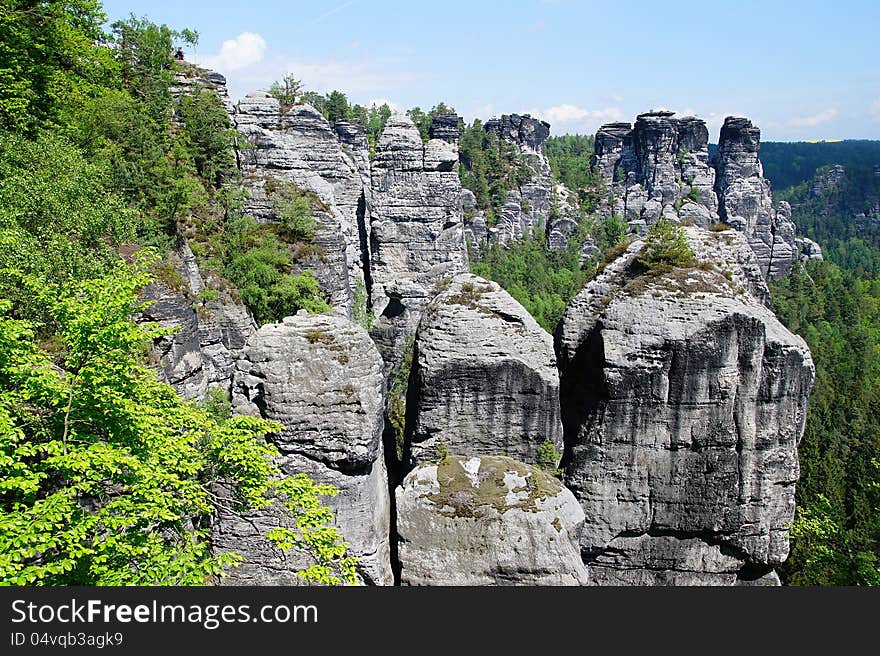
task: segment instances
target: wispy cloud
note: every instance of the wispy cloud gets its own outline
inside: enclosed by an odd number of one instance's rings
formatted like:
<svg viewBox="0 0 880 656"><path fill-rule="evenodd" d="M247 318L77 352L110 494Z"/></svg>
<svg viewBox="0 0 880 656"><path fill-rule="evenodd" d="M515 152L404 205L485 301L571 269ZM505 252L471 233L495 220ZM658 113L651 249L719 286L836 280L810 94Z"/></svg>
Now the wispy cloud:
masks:
<svg viewBox="0 0 880 656"><path fill-rule="evenodd" d="M531 109L528 113L550 123L556 133L568 133L572 132L589 133L593 132L600 126L605 123L625 120L625 115L619 107L609 107L598 109L590 109L571 104L563 104L543 109L537 108Z"/></svg>
<svg viewBox="0 0 880 656"><path fill-rule="evenodd" d="M366 103L366 107L380 107L384 104L387 104L391 111L396 113L402 110L399 105L391 101L384 98L373 98Z"/></svg>
<svg viewBox="0 0 880 656"><path fill-rule="evenodd" d="M874 121L880 122L880 98L876 98L871 105L869 111Z"/></svg>
<svg viewBox="0 0 880 656"><path fill-rule="evenodd" d="M788 121L789 125L796 127L813 127L833 120L839 113L836 108L831 108L811 116L803 117L794 117Z"/></svg>
<svg viewBox="0 0 880 656"><path fill-rule="evenodd" d="M415 73L399 68L399 61L395 59L333 59L321 60L292 58L284 61L282 73L290 73L301 79L307 89L323 92L338 90L357 94L386 93L403 87L416 79Z"/></svg>
<svg viewBox="0 0 880 656"><path fill-rule="evenodd" d="M302 24L300 28L311 27L322 22L359 1L357 0L349 0L349 1L335 7L313 19Z"/></svg>

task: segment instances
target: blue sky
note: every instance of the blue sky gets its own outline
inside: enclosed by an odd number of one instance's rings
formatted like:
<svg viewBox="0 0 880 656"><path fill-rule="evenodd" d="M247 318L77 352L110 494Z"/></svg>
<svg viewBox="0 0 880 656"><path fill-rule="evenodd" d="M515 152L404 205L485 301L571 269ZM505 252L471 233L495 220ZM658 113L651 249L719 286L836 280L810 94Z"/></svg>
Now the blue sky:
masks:
<svg viewBox="0 0 880 656"><path fill-rule="evenodd" d="M443 0L430 2L385 0L203 2L199 0L104 0L105 10L111 20L133 13L176 28L191 27L202 35L197 49L186 55L226 75L234 98L265 86L289 71L304 81L307 88L325 92L338 87L354 102L386 100L402 110L416 105L426 109L443 100L469 119L526 111L551 121L553 133L591 133L605 121L630 120L639 112L663 107L706 119L714 142L724 115L746 115L760 126L765 140L880 138L880 0L729 0L698 2L617 0L600 2L571 0Z"/></svg>

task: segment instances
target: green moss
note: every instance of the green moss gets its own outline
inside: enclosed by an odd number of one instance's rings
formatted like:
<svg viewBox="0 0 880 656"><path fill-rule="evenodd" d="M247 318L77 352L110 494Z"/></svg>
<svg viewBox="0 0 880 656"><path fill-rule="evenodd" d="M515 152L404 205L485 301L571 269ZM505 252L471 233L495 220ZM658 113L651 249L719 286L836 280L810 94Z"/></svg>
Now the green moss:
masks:
<svg viewBox="0 0 880 656"><path fill-rule="evenodd" d="M440 514L455 517L475 517L479 507L491 507L501 514L514 508L529 512L538 512L537 501L558 495L563 489L559 481L541 470L502 456L483 456L477 476L478 485L474 486L462 463L466 458L452 456L446 458L437 465L437 479L441 490L426 497L438 506ZM510 490L505 484L505 475L509 471L525 478L525 485ZM507 497L510 492L516 493L527 492L515 503L508 506Z"/></svg>
<svg viewBox="0 0 880 656"><path fill-rule="evenodd" d="M327 346L335 344L335 339L332 335L319 330L311 330L306 332L305 337L310 344L319 344Z"/></svg>

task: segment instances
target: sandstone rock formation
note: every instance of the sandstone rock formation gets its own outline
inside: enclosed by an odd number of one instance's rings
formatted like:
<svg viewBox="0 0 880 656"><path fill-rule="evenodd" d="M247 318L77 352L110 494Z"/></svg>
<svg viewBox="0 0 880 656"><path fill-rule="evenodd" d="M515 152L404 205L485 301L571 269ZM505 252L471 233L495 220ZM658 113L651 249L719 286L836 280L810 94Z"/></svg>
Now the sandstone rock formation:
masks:
<svg viewBox="0 0 880 656"><path fill-rule="evenodd" d="M457 171L458 154L456 143L434 138L424 145L418 130L408 117L396 114L390 118L380 138L371 167L372 197L370 244L371 299L376 320L372 333L388 368L393 367L399 358L407 336L414 333L423 307L430 299L434 285L441 279L467 271L468 259L462 224L461 186Z"/></svg>
<svg viewBox="0 0 880 656"><path fill-rule="evenodd" d="M244 211L261 222L280 222L279 211L285 200L286 184L314 194L313 210L318 226L314 242L323 252L300 263L313 271L335 309L344 314L351 314L354 293L360 288L365 290L364 264L368 259L368 226L363 148L358 146L357 136L343 129L351 154L345 152L337 132L318 111L307 105L295 105L283 114L277 100L265 92L256 92L248 95L237 104L234 116L235 128L246 137L248 146L239 150L244 188L248 193Z"/></svg>
<svg viewBox="0 0 880 656"><path fill-rule="evenodd" d="M708 131L704 121L693 117L675 118L672 112L661 111L639 115L634 125L615 123L602 126L596 134L593 168L605 181L609 194L601 210L606 215L616 214L624 218L636 232L642 232L662 217L704 227L722 220L746 235L765 277L776 279L787 274L799 256L795 239L796 227L791 218L791 207L784 201L774 210L769 181L764 178L759 157L760 131L745 118L728 117L721 131L718 154L711 163L708 153Z"/></svg>
<svg viewBox="0 0 880 656"><path fill-rule="evenodd" d="M497 284L470 274L462 274L441 284L442 290L425 309L417 332L410 384L410 395L413 401L408 422L406 451L414 463L435 459L438 450L465 456L505 454L525 462L555 467L558 463L551 452L562 452L562 427L559 415L558 374L551 336L543 330L521 305Z"/></svg>
<svg viewBox="0 0 880 656"><path fill-rule="evenodd" d="M578 536L584 515L575 498L558 480L539 470L506 457L467 458L451 456L436 464L425 464L412 471L397 490L399 556L402 585L585 585L589 579L578 551Z"/></svg>
<svg viewBox="0 0 880 656"><path fill-rule="evenodd" d="M717 202L714 192L715 174L709 163L708 132L704 121L691 117L679 119L673 117L673 113L662 111L639 115L633 127L626 123L615 123L602 126L596 135L593 167L603 178L610 192L604 212L618 214L638 230L655 222L662 216L689 221L704 227L717 220Z"/></svg>
<svg viewBox="0 0 880 656"><path fill-rule="evenodd" d="M563 185L554 182L549 163L544 154L544 144L550 133L550 124L527 115L511 114L487 121L484 128L487 133L512 148L524 165L528 174L526 181L509 190L497 219L497 224L488 230L484 214L473 209L473 196L462 198L465 209L470 209L466 225L471 241L477 248L490 243L506 244L522 238L530 232L539 229L546 231L551 249L564 249L577 224L576 204L572 205L573 198Z"/></svg>
<svg viewBox="0 0 880 656"><path fill-rule="evenodd" d="M169 256L166 264L173 280L158 281L147 286L140 297L151 305L141 312L139 319L143 321L156 322L160 327L177 329L176 333L157 339L151 349L160 379L172 385L183 398L198 400L204 399L209 387L216 387L228 393L235 361L249 336L257 329L254 319L246 307L225 293L220 293L217 299L205 302L197 299L206 286L192 252L188 245L184 244Z"/></svg>
<svg viewBox="0 0 880 656"><path fill-rule="evenodd" d="M791 219L791 208L787 202L781 202L778 209L773 209L770 183L763 176L763 169L758 154L760 143L760 130L747 119L728 117L721 130L716 165L717 170L716 191L719 201L719 216L726 223L745 233L767 279L777 279L789 273L799 256L795 242L796 227Z"/></svg>
<svg viewBox="0 0 880 656"><path fill-rule="evenodd" d="M632 266L641 242L604 270L571 303L556 334L566 446L566 483L581 503L587 516L580 546L592 580L600 584L730 584L762 578L788 556L787 527L794 517L794 488L799 474L796 448L802 434L815 370L805 342L785 329L767 307L767 290L745 238L735 231L713 233L690 227L686 235L702 266L643 276Z"/></svg>
<svg viewBox="0 0 880 656"><path fill-rule="evenodd" d="M390 500L382 444L382 363L378 353L364 329L342 317L327 315L312 316L302 312L279 323L265 325L252 335L236 365L232 399L234 411L279 421L285 429L270 438L280 451L280 468L287 474L305 472L318 482L332 484L340 490L339 495L327 500L351 554L360 558L359 571L365 582L387 586L393 582L390 566ZM272 526L278 517L258 512L244 520L222 511L216 522L213 540L216 550L232 550L243 554L247 560L223 579L223 584L288 584L297 582L293 572L303 565L302 554L280 555L256 529Z"/></svg>

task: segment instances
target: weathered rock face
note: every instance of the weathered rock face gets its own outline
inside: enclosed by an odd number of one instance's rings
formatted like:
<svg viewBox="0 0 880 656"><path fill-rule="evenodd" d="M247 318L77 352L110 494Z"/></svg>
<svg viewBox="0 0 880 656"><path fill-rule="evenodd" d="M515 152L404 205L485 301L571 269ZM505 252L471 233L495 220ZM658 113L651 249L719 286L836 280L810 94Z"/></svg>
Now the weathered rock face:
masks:
<svg viewBox="0 0 880 656"><path fill-rule="evenodd" d="M492 119L486 122L485 131L511 143L519 144L523 149L536 153L543 153L543 146L550 133L550 124L533 118L527 114L523 116L513 114L504 115L499 119Z"/></svg>
<svg viewBox="0 0 880 656"><path fill-rule="evenodd" d="M728 117L721 131L717 158L711 163L708 153L708 131L704 121L693 117L675 118L672 112L654 112L640 115L632 128L627 122L603 125L597 133L592 167L605 181L610 193L600 210L607 215L618 214L626 220L634 231L644 233L645 229L662 217L704 227L721 220L745 233L765 276L773 280L788 274L799 256L795 241L796 227L791 218L791 209L786 202L774 209L768 180L764 179L759 157L760 132L748 119Z"/></svg>
<svg viewBox="0 0 880 656"><path fill-rule="evenodd" d="M326 502L334 511L335 521L353 554L360 559L359 571L366 582L383 585L393 583L390 567L390 500L381 439L383 375L381 358L364 329L342 317L325 315L312 316L302 312L280 324L267 324L250 337L237 364L233 387L233 411L279 421L285 429L270 438L280 452L280 468L286 474L305 473L318 482L335 485L341 492ZM223 584L289 584L297 581L293 572L304 564L302 554L282 557L248 521L222 512L216 523L213 542L216 550L232 550L242 554L247 561L224 578ZM265 513L255 513L247 518L258 527L271 525L279 519Z"/></svg>
<svg viewBox="0 0 880 656"><path fill-rule="evenodd" d="M187 62L180 63L181 70L175 70L173 77L174 81L170 88L171 94L177 97L203 89L211 90L216 93L228 113L232 114L234 106L228 94L226 78L220 73L202 68Z"/></svg>
<svg viewBox="0 0 880 656"><path fill-rule="evenodd" d="M390 118L379 141L371 169L372 178L371 247L372 304L376 317L372 334L379 347L387 367L392 367L398 360L407 336L414 333L422 309L432 296L432 290L437 281L468 270L468 259L462 223L461 186L456 168L458 160L457 145L437 138L423 145L419 132L408 117L396 114Z"/></svg>
<svg viewBox="0 0 880 656"><path fill-rule="evenodd" d="M551 169L544 153L544 144L550 133L550 124L527 115L511 114L487 121L484 128L487 133L513 147L528 171L528 179L508 192L494 227L485 230L485 218L481 212L475 212L468 220L469 237L478 248L491 243L507 244L521 239L532 231L540 229L547 234L550 248L560 250L565 248L577 225L577 205L565 186L554 182Z"/></svg>
<svg viewBox="0 0 880 656"><path fill-rule="evenodd" d="M767 290L744 236L732 231L715 234L689 227L687 237L699 260L713 264L635 279L631 265L641 244L637 242L572 301L556 334L566 446L566 482L581 503L587 516L580 546L592 580L600 584L729 584L760 578L788 556L787 527L794 517L794 487L799 475L797 448L803 430L814 371L807 344L784 328L766 306Z"/></svg>
<svg viewBox="0 0 880 656"><path fill-rule="evenodd" d="M284 185L291 183L300 189L313 193L318 201L312 204L318 226L314 243L324 252L300 263L301 267L312 269L336 311L350 315L354 294L359 289L366 289L363 264L368 261L368 194L366 190L368 159L365 136L352 126L331 127L321 114L308 105L297 105L282 114L277 100L265 92L254 92L238 102L234 116L236 128L246 136L251 148L240 151L240 157L245 189L249 194L244 211L262 222L279 222L279 203L283 203Z"/></svg>
<svg viewBox="0 0 880 656"><path fill-rule="evenodd" d="M457 143L460 136L460 128L462 119L457 114L441 114L435 116L429 129L429 135L431 139L438 139L452 143Z"/></svg>
<svg viewBox="0 0 880 656"><path fill-rule="evenodd" d="M618 214L637 229L655 222L663 216L677 220L686 220L704 227L717 220L717 200L714 192L715 174L709 162L708 147L708 131L703 120L691 117L675 119L672 112L653 112L638 116L634 127L627 123L613 123L601 127L596 136L593 168L604 179L609 190L607 202L601 209L607 214Z"/></svg>
<svg viewBox="0 0 880 656"><path fill-rule="evenodd" d="M412 471L397 490L399 556L402 585L585 585L589 579L578 552L578 536L583 519L583 512L572 494L555 479L540 470L504 457L465 458L452 456L437 464L425 464Z"/></svg>
<svg viewBox="0 0 880 656"><path fill-rule="evenodd" d="M769 182L763 176L763 170L758 155L760 143L760 130L745 118L728 117L722 126L716 162L717 176L715 188L719 201L719 216L725 222L746 234L750 245L754 251L764 275L770 279L777 279L788 274L799 257L795 242L796 228L791 219L791 209L787 202L780 203L778 210L774 210Z"/></svg>
<svg viewBox="0 0 880 656"><path fill-rule="evenodd" d="M824 261L823 253L819 244L808 238L798 238L795 240L801 263L806 264L810 261Z"/></svg>
<svg viewBox="0 0 880 656"><path fill-rule="evenodd" d="M159 327L179 329L176 333L160 338L153 344L152 353L160 379L172 385L181 396L187 399L204 399L209 387L217 387L228 393L235 361L249 336L257 329L254 319L246 307L222 292L216 300L201 302L196 299L206 287L190 248L185 244L169 256L169 262L179 277L173 286L168 281L149 284L142 294L142 300L153 303L141 313L139 320L159 323Z"/></svg>
<svg viewBox="0 0 880 656"><path fill-rule="evenodd" d="M462 274L449 281L425 309L417 332L410 384L411 412L408 423L406 450L413 463L433 460L438 450L465 456L505 454L527 463L557 466L557 462L542 461L541 448L548 441L559 454L562 449L562 427L559 415L558 374L551 336L543 330L521 305L497 284L470 274Z"/></svg>

